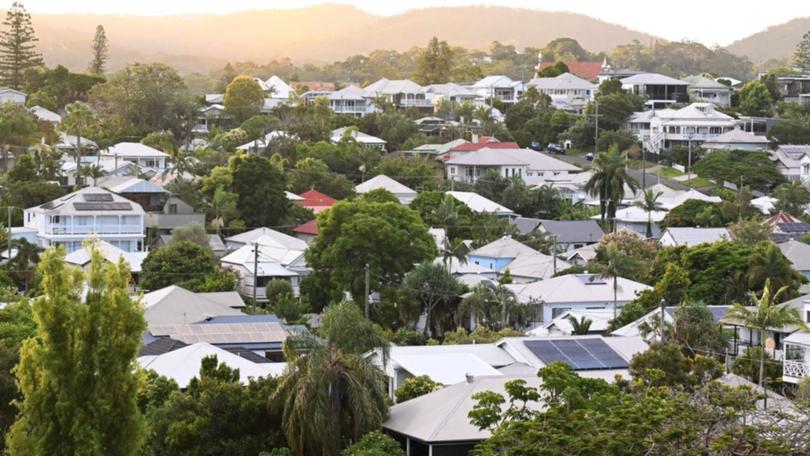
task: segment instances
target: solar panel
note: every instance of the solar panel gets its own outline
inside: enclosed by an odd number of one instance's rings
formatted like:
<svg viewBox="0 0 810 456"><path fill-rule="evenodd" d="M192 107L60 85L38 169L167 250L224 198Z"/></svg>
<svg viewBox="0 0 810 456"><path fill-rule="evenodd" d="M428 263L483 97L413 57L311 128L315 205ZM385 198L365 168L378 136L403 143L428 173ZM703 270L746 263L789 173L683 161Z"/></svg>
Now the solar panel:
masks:
<svg viewBox="0 0 810 456"><path fill-rule="evenodd" d="M113 202L113 197L111 194L103 193L87 193L83 195L85 201L90 202Z"/></svg>
<svg viewBox="0 0 810 456"><path fill-rule="evenodd" d="M586 370L619 369L628 367L628 362L617 353L600 338L589 338L587 339L547 340L533 340L525 341L524 345L537 357L546 364L558 361L562 361L568 364L575 370Z"/></svg>
<svg viewBox="0 0 810 456"><path fill-rule="evenodd" d="M607 369L612 369L625 368L629 367L627 361L617 353L601 339L595 338L591 339L579 339L578 341L582 347L586 350Z"/></svg>
<svg viewBox="0 0 810 456"><path fill-rule="evenodd" d="M131 210L132 208L131 204L127 202L77 202L72 204L77 211L122 211Z"/></svg>
<svg viewBox="0 0 810 456"><path fill-rule="evenodd" d="M804 223L779 223L778 228L787 233L803 233L810 232L810 224Z"/></svg>
<svg viewBox="0 0 810 456"><path fill-rule="evenodd" d="M580 370L584 370L601 369L605 367L595 356L590 353L576 340L554 340L556 341L549 341L554 345L567 357L571 360L575 369Z"/></svg>

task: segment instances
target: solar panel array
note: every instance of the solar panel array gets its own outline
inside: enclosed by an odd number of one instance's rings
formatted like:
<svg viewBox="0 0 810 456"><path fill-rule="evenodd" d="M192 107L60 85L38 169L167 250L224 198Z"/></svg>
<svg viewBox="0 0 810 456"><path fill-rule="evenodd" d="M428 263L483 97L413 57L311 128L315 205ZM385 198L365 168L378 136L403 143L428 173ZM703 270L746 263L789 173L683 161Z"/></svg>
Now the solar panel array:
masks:
<svg viewBox="0 0 810 456"><path fill-rule="evenodd" d="M525 341L524 345L536 356L547 365L556 361L561 361L567 363L575 370L595 370L628 368L628 362L617 353L600 338L589 338L585 339L549 340L533 340Z"/></svg>
<svg viewBox="0 0 810 456"><path fill-rule="evenodd" d="M76 210L81 211L127 211L132 209L130 202L76 202L72 204Z"/></svg>
<svg viewBox="0 0 810 456"><path fill-rule="evenodd" d="M113 202L113 197L111 194L103 193L85 193L83 196L84 200L88 202Z"/></svg>
<svg viewBox="0 0 810 456"><path fill-rule="evenodd" d="M778 228L782 231L786 233L805 233L810 232L810 224L799 222L801 223L778 223Z"/></svg>

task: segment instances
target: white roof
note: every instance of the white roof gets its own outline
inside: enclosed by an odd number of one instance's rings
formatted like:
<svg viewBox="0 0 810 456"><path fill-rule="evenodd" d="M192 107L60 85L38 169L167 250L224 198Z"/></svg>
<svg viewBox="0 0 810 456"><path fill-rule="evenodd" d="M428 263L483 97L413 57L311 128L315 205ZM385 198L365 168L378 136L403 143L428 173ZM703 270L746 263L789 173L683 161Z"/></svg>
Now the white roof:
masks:
<svg viewBox="0 0 810 456"><path fill-rule="evenodd" d="M364 100L365 91L361 88L354 85L350 85L342 89L329 93L328 98L331 100Z"/></svg>
<svg viewBox="0 0 810 456"><path fill-rule="evenodd" d="M731 145L754 145L767 146L770 142L766 137L757 135L736 128L732 130L705 141L702 146L704 148L709 149L721 147L727 147Z"/></svg>
<svg viewBox="0 0 810 456"><path fill-rule="evenodd" d="M299 274L286 268L296 265L297 264L304 266L303 259L304 249L295 249L272 243L270 238L258 238L258 257L257 268L259 276L295 276ZM247 244L232 252L219 260L223 263L242 265L252 273L256 259L256 255L254 251L254 245Z"/></svg>
<svg viewBox="0 0 810 456"><path fill-rule="evenodd" d="M37 105L30 108L31 112L40 120L48 122L57 123L61 122L62 116L41 106Z"/></svg>
<svg viewBox="0 0 810 456"><path fill-rule="evenodd" d="M546 324L532 330L527 333L528 336L540 337L547 336L556 332L566 335L570 335L573 331L573 327L568 317L572 317L578 321L584 317L591 321L589 332L603 332L607 330L611 321L614 317L614 313L613 309L589 309L585 310L570 310L565 312Z"/></svg>
<svg viewBox="0 0 810 456"><path fill-rule="evenodd" d="M545 78L534 78L526 84L541 90L592 90L597 89L595 85L570 73L566 72L555 77Z"/></svg>
<svg viewBox="0 0 810 456"><path fill-rule="evenodd" d="M473 192L449 191L446 193L467 206L472 211L478 213L486 213L506 215L515 213L510 209Z"/></svg>
<svg viewBox="0 0 810 456"><path fill-rule="evenodd" d="M725 228L707 228L685 227L671 227L665 231L662 237L669 236L676 245L683 245L688 247L692 247L704 243L710 243L733 239L731 233Z"/></svg>
<svg viewBox="0 0 810 456"><path fill-rule="evenodd" d="M687 86L690 85L686 82L663 75L655 73L640 73L621 80L622 85L668 85Z"/></svg>
<svg viewBox="0 0 810 456"><path fill-rule="evenodd" d="M769 215L774 208L774 206L778 199L768 196L763 196L751 200L750 204L758 209L761 213L765 215Z"/></svg>
<svg viewBox="0 0 810 456"><path fill-rule="evenodd" d="M538 252L534 253L521 253L503 269L509 271L510 275L514 277L518 277L529 278L539 280L545 280L551 278L555 273L554 266L555 262L553 256L548 255ZM563 260L557 259L556 264L557 271L561 271L572 266Z"/></svg>
<svg viewBox="0 0 810 456"><path fill-rule="evenodd" d="M616 211L615 219L620 222L633 223L648 223L648 217L655 223L661 222L665 217L669 211L652 211L649 213L643 209L633 206L625 208ZM599 215L594 216L590 218L594 219L600 219Z"/></svg>
<svg viewBox="0 0 810 456"><path fill-rule="evenodd" d="M483 148L476 151L457 154L447 161L445 165L480 166L527 166L529 170L546 171L558 171L577 172L582 170L578 167L546 154L528 149L497 149Z"/></svg>
<svg viewBox="0 0 810 456"><path fill-rule="evenodd" d="M144 214L144 210L140 205L106 189L97 187L86 187L80 190L57 199L26 210L46 213L52 215L85 215L89 216L101 214L106 215L137 215Z"/></svg>
<svg viewBox="0 0 810 456"><path fill-rule="evenodd" d="M98 148L97 144L93 141L89 139L76 135L68 135L67 133L61 132L59 135L59 142L54 146L58 149L75 149L80 141L81 149L96 149Z"/></svg>
<svg viewBox="0 0 810 456"><path fill-rule="evenodd" d="M514 359L505 351L494 344L462 344L440 345L406 346L391 346L389 349L389 355L390 359L397 359L402 356L423 356L427 357L438 356L444 356L458 354L473 355L491 367L502 367L514 363ZM379 362L378 358L374 361Z"/></svg>
<svg viewBox="0 0 810 456"><path fill-rule="evenodd" d="M491 258L515 258L522 254L533 255L540 254L535 250L517 241L508 236L504 237L478 248L470 252L468 256L472 256Z"/></svg>
<svg viewBox="0 0 810 456"><path fill-rule="evenodd" d="M355 187L355 192L359 194L364 194L377 189L383 189L388 191L397 196L416 196L417 192L387 176L382 174L380 174L359 184Z"/></svg>
<svg viewBox="0 0 810 456"><path fill-rule="evenodd" d="M295 250L306 250L307 246L305 241L270 228L262 227L232 236L225 238L226 242L248 245L257 242L262 245L285 247Z"/></svg>
<svg viewBox="0 0 810 456"><path fill-rule="evenodd" d="M803 345L810 346L810 332L798 331L791 334L783 340L783 342L799 344Z"/></svg>
<svg viewBox="0 0 810 456"><path fill-rule="evenodd" d="M350 132L350 137L354 139L358 143L362 144L383 145L388 144L385 140L359 131L353 128ZM333 143L337 143L341 141L346 131L349 130L349 127L342 127L332 131L330 139Z"/></svg>
<svg viewBox="0 0 810 456"><path fill-rule="evenodd" d="M514 86L515 81L508 77L504 75L491 75L485 77L474 84L470 87L477 89L482 88L510 88Z"/></svg>
<svg viewBox="0 0 810 456"><path fill-rule="evenodd" d="M97 185L119 194L124 193L147 193L168 194L171 193L159 185L133 176L121 176L111 175L99 178L95 181Z"/></svg>
<svg viewBox="0 0 810 456"><path fill-rule="evenodd" d="M292 201L302 201L306 199L301 196L291 192L287 191L285 191L285 196L287 200Z"/></svg>
<svg viewBox="0 0 810 456"><path fill-rule="evenodd" d="M435 381L444 385L450 385L465 381L467 373L476 376L483 376L502 375L497 370L477 356L469 353L448 353L440 354L434 353L432 354L413 354L409 355L399 354L391 357L390 362L394 363L414 376L426 375Z"/></svg>
<svg viewBox="0 0 810 456"><path fill-rule="evenodd" d="M575 249L565 253L566 257L565 256L566 260L571 261L574 257L579 257L586 262L591 260L596 257L596 250L599 246L598 242L593 244L590 244L577 249Z"/></svg>
<svg viewBox="0 0 810 456"><path fill-rule="evenodd" d="M383 78L367 86L364 90L367 97L373 97L379 95L393 95L402 93L415 94L421 93L423 89L420 85L408 79L396 80L391 80Z"/></svg>
<svg viewBox="0 0 810 456"><path fill-rule="evenodd" d="M159 150L143 144L134 142L122 142L110 147L107 151L105 155L127 158L157 157L168 158L169 155Z"/></svg>
<svg viewBox="0 0 810 456"><path fill-rule="evenodd" d="M248 142L237 147L238 150L247 151L252 150L256 148L266 148L273 140L281 138L292 139L296 139L296 136L280 130L276 130L269 132L262 137Z"/></svg>
<svg viewBox="0 0 810 456"><path fill-rule="evenodd" d="M732 90L731 87L725 85L718 82L714 80L701 75L691 75L693 76L688 76L682 79L683 81L688 83L690 88L699 89L703 89L724 90L729 92Z"/></svg>
<svg viewBox="0 0 810 456"><path fill-rule="evenodd" d="M209 297L204 293L195 293L175 285L167 287L144 294L141 300L145 310L145 317L149 326L187 324L203 320L210 317L232 315L244 315L241 311L224 304L218 299Z"/></svg>
<svg viewBox="0 0 810 456"><path fill-rule="evenodd" d="M612 303L614 299L612 278L601 278L597 275L589 274L569 274L527 284L509 284L504 286L514 292L519 302L542 301L550 304L571 303L585 303L589 302ZM620 303L628 302L634 300L640 292L652 288L644 284L620 277L617 280L617 289L616 300Z"/></svg>
<svg viewBox="0 0 810 456"><path fill-rule="evenodd" d="M455 83L446 83L444 84L434 84L426 86L423 90L427 93L431 93L447 97L467 97L472 98L477 97L477 94L468 88Z"/></svg>
<svg viewBox="0 0 810 456"><path fill-rule="evenodd" d="M799 271L810 271L810 245L804 243L796 240L789 240L789 241L779 244L778 245L782 253L792 264L793 268Z"/></svg>
<svg viewBox="0 0 810 456"><path fill-rule="evenodd" d="M293 90L291 86L290 86L277 76L273 75L268 79L264 83L265 87L264 90L267 91L271 90L273 91L271 95L272 98L281 99L289 99L290 94Z"/></svg>
<svg viewBox="0 0 810 456"><path fill-rule="evenodd" d="M147 356L138 358L138 362L142 368L152 370L163 376L173 379L180 388L186 388L191 380L199 375L202 361L205 357L216 355L217 361L239 370L240 384L248 384L250 378L261 378L269 376L282 376L287 363L255 363L230 352L204 342L200 342L157 356Z"/></svg>
<svg viewBox="0 0 810 456"><path fill-rule="evenodd" d="M96 240L94 243L105 260L111 263L118 263L120 259L123 259L131 273L140 273L142 263L148 254L148 252L127 252L122 250L103 240ZM65 256L65 261L70 264L82 267L90 263L91 259L91 253L87 246L83 245L81 248L70 253Z"/></svg>

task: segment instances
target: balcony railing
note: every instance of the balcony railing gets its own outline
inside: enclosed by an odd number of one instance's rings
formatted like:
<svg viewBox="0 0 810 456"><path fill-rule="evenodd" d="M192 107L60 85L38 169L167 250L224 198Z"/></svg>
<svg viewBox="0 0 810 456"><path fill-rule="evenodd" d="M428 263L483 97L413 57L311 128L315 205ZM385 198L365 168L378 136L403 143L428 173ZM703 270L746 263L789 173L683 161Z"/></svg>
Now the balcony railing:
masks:
<svg viewBox="0 0 810 456"><path fill-rule="evenodd" d="M110 225L108 226L50 226L45 229L45 234L56 235L83 235L98 234L102 235L111 234L143 234L143 225Z"/></svg>
<svg viewBox="0 0 810 456"><path fill-rule="evenodd" d="M783 376L787 377L798 378L806 377L810 376L810 365L801 361L784 361L783 366Z"/></svg>

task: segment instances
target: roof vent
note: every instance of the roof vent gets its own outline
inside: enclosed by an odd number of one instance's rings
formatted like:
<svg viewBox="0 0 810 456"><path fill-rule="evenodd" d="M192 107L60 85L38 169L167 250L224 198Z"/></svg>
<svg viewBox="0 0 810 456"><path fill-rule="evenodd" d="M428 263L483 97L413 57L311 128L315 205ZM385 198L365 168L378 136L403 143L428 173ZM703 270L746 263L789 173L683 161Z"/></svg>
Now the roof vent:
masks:
<svg viewBox="0 0 810 456"><path fill-rule="evenodd" d="M472 383L474 382L474 376L472 373L466 372L468 373L465 373L466 382L471 384Z"/></svg>

